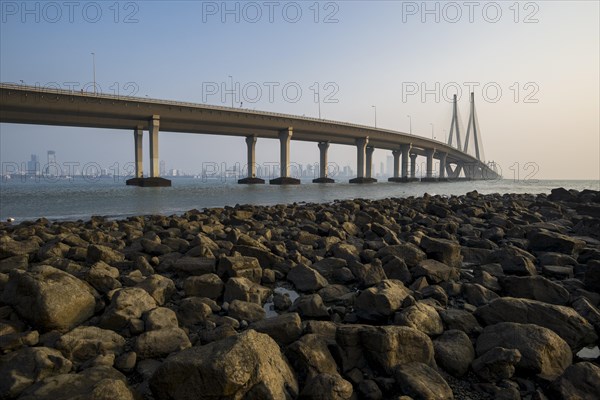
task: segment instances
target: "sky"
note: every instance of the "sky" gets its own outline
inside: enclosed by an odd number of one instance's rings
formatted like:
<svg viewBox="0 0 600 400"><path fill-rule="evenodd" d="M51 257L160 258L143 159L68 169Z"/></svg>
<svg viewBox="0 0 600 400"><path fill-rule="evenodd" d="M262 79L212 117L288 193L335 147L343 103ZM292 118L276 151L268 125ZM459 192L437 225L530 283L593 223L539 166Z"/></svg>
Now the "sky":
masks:
<svg viewBox="0 0 600 400"><path fill-rule="evenodd" d="M0 82L90 90L95 82L103 92L230 106L232 81L235 88L234 107L310 116L362 124L386 128L443 140L450 128L453 93L458 95L460 122L465 128L469 114L469 92L473 90L486 161L495 161L506 179L600 179L600 56L599 1L476 2L316 1L122 1L25 2L1 0L0 7ZM55 150L58 163L95 163L107 169L118 170L134 160L133 132L82 128L0 124L0 160L3 164L27 161L33 153L45 159L47 150ZM167 167L197 173L204 163L245 163L246 151L245 138L160 132L160 157ZM291 142L291 161L304 164L319 162L317 143ZM331 145L329 161L356 168L356 150L351 146ZM278 142L259 138L257 145L257 163L278 162ZM375 169L391 155L389 151L375 150Z"/></svg>

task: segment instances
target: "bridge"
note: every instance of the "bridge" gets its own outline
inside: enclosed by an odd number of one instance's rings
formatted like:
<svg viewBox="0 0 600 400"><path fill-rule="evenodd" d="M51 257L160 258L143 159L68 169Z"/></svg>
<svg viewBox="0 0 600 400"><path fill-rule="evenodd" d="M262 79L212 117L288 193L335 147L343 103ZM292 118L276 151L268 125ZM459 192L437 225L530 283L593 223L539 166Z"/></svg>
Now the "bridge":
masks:
<svg viewBox="0 0 600 400"><path fill-rule="evenodd" d="M128 185L149 186L170 186L170 181L159 176L159 155L158 136L160 131L245 137L247 148L247 177L238 181L246 184L265 183L256 174L255 146L259 138L279 139L280 143L280 177L270 180L270 184L299 184L299 180L290 176L290 140L317 142L320 155L320 176L312 182L321 183L334 183L328 175L328 149L330 144L354 145L357 150L357 175L350 183L366 183L377 182L372 176L372 155L375 148L391 151L394 158L393 176L390 182L405 182L418 180L416 173L416 160L418 156L426 157L426 174L421 181L441 181L457 179L481 180L499 178L492 164L485 163L482 157L481 139L472 94L468 129L463 144L460 128L455 95L450 133L447 143L397 131L329 120L275 113L184 102L43 88L2 83L0 87L0 123L72 126L128 130L133 132L134 143L135 177L127 181ZM143 177L143 156L142 139L145 130L149 133L150 177ZM434 173L434 159L440 160L437 178ZM475 149L468 149L473 140ZM469 150L476 151L474 155L469 154Z"/></svg>

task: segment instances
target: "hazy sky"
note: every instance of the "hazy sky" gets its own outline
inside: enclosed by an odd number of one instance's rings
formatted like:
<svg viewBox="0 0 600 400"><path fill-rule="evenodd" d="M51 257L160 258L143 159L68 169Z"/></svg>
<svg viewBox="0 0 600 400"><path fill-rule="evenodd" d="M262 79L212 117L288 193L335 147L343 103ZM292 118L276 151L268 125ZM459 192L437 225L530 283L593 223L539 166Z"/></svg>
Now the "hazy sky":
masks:
<svg viewBox="0 0 600 400"><path fill-rule="evenodd" d="M450 126L451 106L449 99L459 88L461 123L467 126L469 86L473 87L486 159L497 161L505 177L524 179L530 174L539 179L600 179L599 66L599 5L598 1L472 2L412 2L388 1L288 2L284 1L260 2L142 1L134 2L27 2L2 0L1 5L0 38L0 81L81 88L93 83L92 51L95 55L96 81L104 92L231 106L231 97L220 92L231 89L231 75L238 91L235 105L246 108L318 117L319 109L315 94L319 87L322 118L373 125L376 105L377 126L409 132L409 114L414 134L442 139ZM45 159L46 150L56 150L57 162L95 162L106 168L133 161L133 133L126 131L0 124L0 157L2 162L25 162L33 152ZM203 162L246 162L245 139L163 132L160 137L160 158L170 167L199 172ZM319 162L316 143L292 142L292 161L304 163ZM260 138L257 144L257 162L278 161L278 143ZM355 166L355 148L331 145L330 161ZM376 168L390 153L379 149L375 154Z"/></svg>

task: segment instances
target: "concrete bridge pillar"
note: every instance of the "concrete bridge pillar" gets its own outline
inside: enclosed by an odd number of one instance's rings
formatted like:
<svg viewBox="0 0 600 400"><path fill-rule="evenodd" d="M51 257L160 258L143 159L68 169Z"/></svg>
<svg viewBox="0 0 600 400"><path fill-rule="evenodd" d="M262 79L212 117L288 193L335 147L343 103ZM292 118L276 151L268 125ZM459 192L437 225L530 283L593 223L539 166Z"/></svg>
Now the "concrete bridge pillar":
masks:
<svg viewBox="0 0 600 400"><path fill-rule="evenodd" d="M352 179L348 182L353 183L366 183L373 182L372 178L368 177L368 175L365 175L365 161L367 157L367 146L369 139L368 137L356 139L357 155L357 178ZM370 164L370 159L366 161Z"/></svg>
<svg viewBox="0 0 600 400"><path fill-rule="evenodd" d="M365 177L368 178L372 178L372 156L375 149L375 148L371 146L367 146L366 151L366 170Z"/></svg>
<svg viewBox="0 0 600 400"><path fill-rule="evenodd" d="M134 134L135 162L135 177L126 181L126 185L148 187L167 187L172 185L170 180L159 177L159 155L158 138L160 123L160 116L154 114L149 121L149 132L150 146L149 150L150 160L150 177L143 178L143 149L142 145L143 133L143 126L136 127Z"/></svg>
<svg viewBox="0 0 600 400"><path fill-rule="evenodd" d="M446 177L446 167L447 153L440 153L439 156L440 163L439 170L439 180L447 180Z"/></svg>
<svg viewBox="0 0 600 400"><path fill-rule="evenodd" d="M280 148L280 177L275 179L270 180L270 184L275 184L279 185L286 184L300 184L300 180L295 178L289 177L290 155L290 142L293 135L293 128L290 127L279 132Z"/></svg>
<svg viewBox="0 0 600 400"><path fill-rule="evenodd" d="M415 153L410 153L411 164L410 167L410 178L413 179L417 179L416 176L416 164L417 154Z"/></svg>
<svg viewBox="0 0 600 400"><path fill-rule="evenodd" d="M150 147L150 177L154 178L159 177L159 149L158 138L160 123L160 118L158 115L154 115L150 121L149 125Z"/></svg>
<svg viewBox="0 0 600 400"><path fill-rule="evenodd" d="M247 146L247 171L248 169L247 177L242 179L238 179L238 183L243 184L263 184L266 182L264 180L256 177L256 166L255 147L257 139L256 136L249 136L245 139Z"/></svg>
<svg viewBox="0 0 600 400"><path fill-rule="evenodd" d="M138 126L134 131L134 137L135 159L135 178L143 178L143 126Z"/></svg>
<svg viewBox="0 0 600 400"><path fill-rule="evenodd" d="M410 146L408 145L401 145L402 161L402 165L401 178L405 180L408 180L408 174L409 156L409 152Z"/></svg>
<svg viewBox="0 0 600 400"><path fill-rule="evenodd" d="M401 182L403 181L401 177L400 176L400 162L401 150L393 150L392 153L394 162L393 167L393 177L388 178L389 183L390 182Z"/></svg>
<svg viewBox="0 0 600 400"><path fill-rule="evenodd" d="M319 165L320 169L320 173L319 177L313 180L314 183L334 183L334 180L328 177L328 154L329 142L318 142L318 146L320 153L320 163Z"/></svg>
<svg viewBox="0 0 600 400"><path fill-rule="evenodd" d="M434 149L427 149L426 152L426 177L421 180L427 181L431 181L435 180L433 176L433 158L435 151Z"/></svg>

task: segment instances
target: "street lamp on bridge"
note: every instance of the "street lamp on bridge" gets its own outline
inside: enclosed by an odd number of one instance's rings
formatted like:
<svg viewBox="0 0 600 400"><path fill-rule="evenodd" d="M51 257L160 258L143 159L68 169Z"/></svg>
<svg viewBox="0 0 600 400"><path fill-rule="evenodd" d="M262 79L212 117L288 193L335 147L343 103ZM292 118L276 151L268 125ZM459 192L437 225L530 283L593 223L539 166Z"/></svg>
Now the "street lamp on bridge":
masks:
<svg viewBox="0 0 600 400"><path fill-rule="evenodd" d="M430 123L432 130L432 139L435 139L434 132L434 124L432 123Z"/></svg>
<svg viewBox="0 0 600 400"><path fill-rule="evenodd" d="M409 119L409 133L412 134L412 120L411 115L407 115L407 116Z"/></svg>
<svg viewBox="0 0 600 400"><path fill-rule="evenodd" d="M95 54L96 53L92 52L91 53L93 60L93 76L94 94L96 94L97 93L96 88L96 76L95 59Z"/></svg>
<svg viewBox="0 0 600 400"><path fill-rule="evenodd" d="M374 115L375 121L374 119L375 124L374 124L376 129L377 127L377 107L374 105L372 105L372 108L374 108Z"/></svg>

